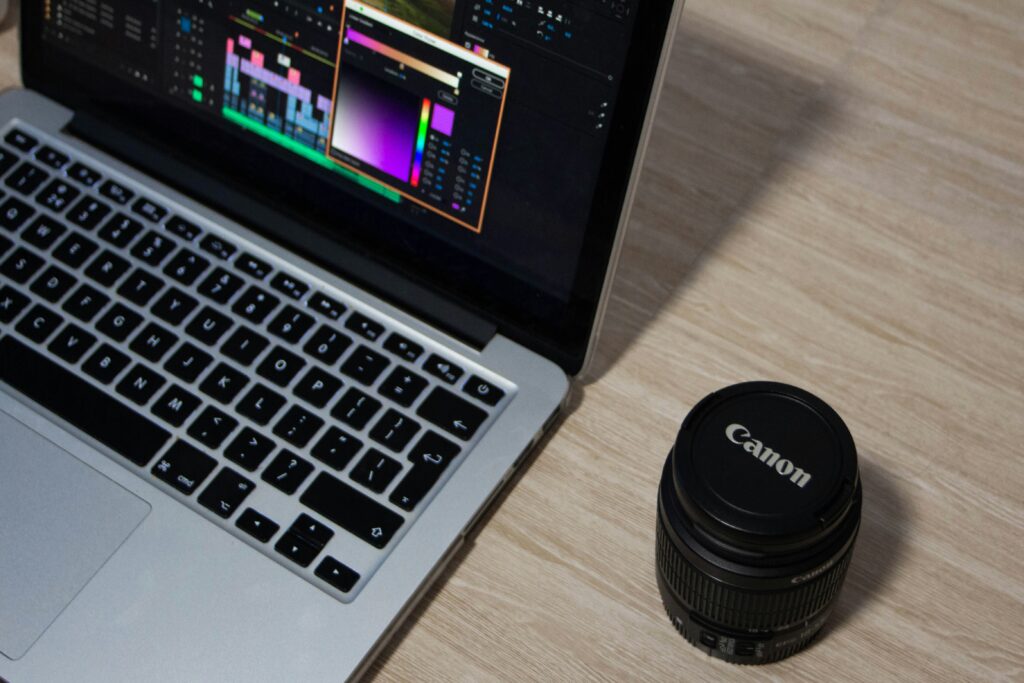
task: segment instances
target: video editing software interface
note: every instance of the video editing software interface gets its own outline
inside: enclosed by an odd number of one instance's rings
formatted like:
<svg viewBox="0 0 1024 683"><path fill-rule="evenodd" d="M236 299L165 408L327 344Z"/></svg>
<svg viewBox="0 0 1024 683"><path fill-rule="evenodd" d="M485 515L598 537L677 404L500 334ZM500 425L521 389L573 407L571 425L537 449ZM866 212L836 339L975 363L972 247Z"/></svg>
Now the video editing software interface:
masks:
<svg viewBox="0 0 1024 683"><path fill-rule="evenodd" d="M511 271L566 295L574 274L621 78L637 0L148 0L44 0L44 37L105 70L225 124L268 140L338 180L338 187Z"/></svg>

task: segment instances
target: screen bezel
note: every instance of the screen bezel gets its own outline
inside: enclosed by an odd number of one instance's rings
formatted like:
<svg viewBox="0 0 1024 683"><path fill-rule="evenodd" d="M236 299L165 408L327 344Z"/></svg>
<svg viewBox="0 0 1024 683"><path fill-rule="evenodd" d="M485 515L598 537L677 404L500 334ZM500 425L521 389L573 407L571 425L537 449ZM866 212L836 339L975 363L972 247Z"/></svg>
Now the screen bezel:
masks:
<svg viewBox="0 0 1024 683"><path fill-rule="evenodd" d="M577 271L569 299L565 302L426 234L414 233L392 216L353 195L337 208L355 228L342 230L328 224L332 216L309 207L318 183L316 174L304 174L302 165L243 133L217 125L110 74L42 39L42 2L23 2L21 13L22 78L25 85L71 108L117 124L149 144L236 189L263 191L259 198L278 210L299 217L311 234L328 236L426 286L496 324L499 332L558 363L570 375L578 374L585 360L639 147L674 3L666 0L641 0L638 4L635 26L587 225ZM327 268L337 268L330 256L304 249L302 235L274 230L273 225L252 225L248 226ZM290 184L284 188L259 182L258 176L237 173L237 168L262 169L270 163L288 163ZM397 235L404 227L408 234L399 242L380 238L382 227ZM385 284L360 282L393 301ZM443 271L429 269L430 263L449 264ZM215 196L197 198L218 208ZM233 170L225 166L228 151L233 155ZM237 140L252 142L242 149ZM435 258L425 262L424 252Z"/></svg>

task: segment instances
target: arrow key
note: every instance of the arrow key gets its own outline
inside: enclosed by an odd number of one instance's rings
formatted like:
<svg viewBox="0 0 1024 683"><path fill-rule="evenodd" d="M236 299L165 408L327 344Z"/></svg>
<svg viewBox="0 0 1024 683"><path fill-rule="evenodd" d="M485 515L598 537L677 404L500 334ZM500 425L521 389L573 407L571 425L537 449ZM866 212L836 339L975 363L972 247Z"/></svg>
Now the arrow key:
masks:
<svg viewBox="0 0 1024 683"><path fill-rule="evenodd" d="M359 580L360 576L359 574L331 556L327 556L321 562L315 571L316 575L335 588L344 593L349 592Z"/></svg>
<svg viewBox="0 0 1024 683"><path fill-rule="evenodd" d="M311 544L293 532L289 531L282 535L274 547L276 551L302 567L308 567L313 560L320 551L320 548Z"/></svg>
<svg viewBox="0 0 1024 683"><path fill-rule="evenodd" d="M236 526L259 541L264 543L270 540L279 529L279 525L263 515L251 508L247 508L240 516L236 522Z"/></svg>

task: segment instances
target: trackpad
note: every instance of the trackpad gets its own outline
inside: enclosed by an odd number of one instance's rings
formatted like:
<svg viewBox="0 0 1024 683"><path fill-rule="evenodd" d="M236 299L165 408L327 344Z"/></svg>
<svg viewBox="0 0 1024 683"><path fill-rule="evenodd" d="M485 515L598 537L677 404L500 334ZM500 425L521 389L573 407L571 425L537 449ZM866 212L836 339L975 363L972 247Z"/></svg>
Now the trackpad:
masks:
<svg viewBox="0 0 1024 683"><path fill-rule="evenodd" d="M148 513L150 505L0 410L0 653L11 659L19 659L97 572Z"/></svg>

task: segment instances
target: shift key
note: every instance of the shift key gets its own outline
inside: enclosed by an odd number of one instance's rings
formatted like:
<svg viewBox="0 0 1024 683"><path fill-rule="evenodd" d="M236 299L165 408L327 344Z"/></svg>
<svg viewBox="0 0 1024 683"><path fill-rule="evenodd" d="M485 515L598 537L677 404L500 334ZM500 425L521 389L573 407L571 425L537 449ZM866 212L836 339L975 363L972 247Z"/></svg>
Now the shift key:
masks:
<svg viewBox="0 0 1024 683"><path fill-rule="evenodd" d="M385 507L348 485L325 473L321 473L303 494L300 499L302 503L378 549L384 548L405 521L401 516Z"/></svg>

